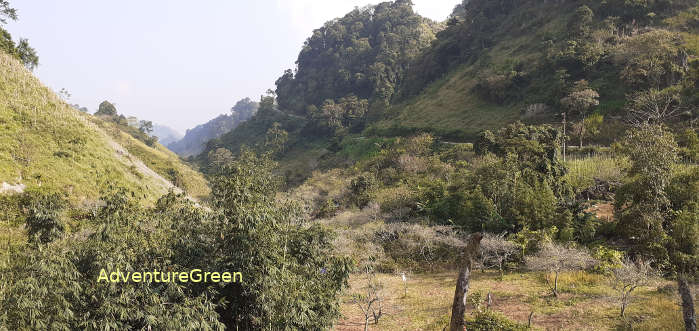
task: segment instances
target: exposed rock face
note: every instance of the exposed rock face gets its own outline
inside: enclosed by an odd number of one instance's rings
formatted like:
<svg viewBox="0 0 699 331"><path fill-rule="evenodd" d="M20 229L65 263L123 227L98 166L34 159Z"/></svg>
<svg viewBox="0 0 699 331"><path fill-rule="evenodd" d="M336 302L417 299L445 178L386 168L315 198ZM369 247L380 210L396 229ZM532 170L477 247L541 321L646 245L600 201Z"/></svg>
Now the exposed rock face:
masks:
<svg viewBox="0 0 699 331"><path fill-rule="evenodd" d="M0 183L0 194L8 194L23 193L26 187L25 185L21 183L13 185L5 182Z"/></svg>

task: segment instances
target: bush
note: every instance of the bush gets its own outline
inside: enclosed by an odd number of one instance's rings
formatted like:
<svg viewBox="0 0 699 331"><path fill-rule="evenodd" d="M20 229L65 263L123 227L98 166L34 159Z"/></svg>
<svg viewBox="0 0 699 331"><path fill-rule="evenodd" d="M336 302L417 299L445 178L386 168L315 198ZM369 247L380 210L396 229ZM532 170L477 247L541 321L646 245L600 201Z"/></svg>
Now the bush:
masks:
<svg viewBox="0 0 699 331"><path fill-rule="evenodd" d="M382 227L374 233L375 241L381 245L385 253L391 260L384 263L384 271L390 272L395 271L385 267L401 267L415 271L432 271L454 267L460 258L460 253L465 245L458 235L457 231L450 227L440 226L433 227L416 224L400 223L394 223Z"/></svg>
<svg viewBox="0 0 699 331"><path fill-rule="evenodd" d="M44 244L53 241L61 236L65 227L61 213L67 207L67 202L58 194L40 194L28 197L25 203L28 213L26 220L27 233L29 237L29 241Z"/></svg>
<svg viewBox="0 0 699 331"><path fill-rule="evenodd" d="M466 320L465 325L467 330L482 331L494 331L498 330L503 331L512 331L529 330L529 327L523 324L513 321L509 319L501 313L489 310L476 312L474 318Z"/></svg>

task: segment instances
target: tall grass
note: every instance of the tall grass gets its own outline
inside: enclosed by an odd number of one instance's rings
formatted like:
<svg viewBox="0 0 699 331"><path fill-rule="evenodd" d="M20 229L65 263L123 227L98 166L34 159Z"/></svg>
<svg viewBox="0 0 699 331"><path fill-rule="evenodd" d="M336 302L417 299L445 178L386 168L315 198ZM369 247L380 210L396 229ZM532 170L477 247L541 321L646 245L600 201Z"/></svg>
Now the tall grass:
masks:
<svg viewBox="0 0 699 331"><path fill-rule="evenodd" d="M571 184L576 192L579 192L595 184L595 179L606 181L622 182L625 177L625 172L630 165L630 161L626 158L604 153L594 153L587 156L572 156L567 159L566 164L568 172L564 178L567 182Z"/></svg>

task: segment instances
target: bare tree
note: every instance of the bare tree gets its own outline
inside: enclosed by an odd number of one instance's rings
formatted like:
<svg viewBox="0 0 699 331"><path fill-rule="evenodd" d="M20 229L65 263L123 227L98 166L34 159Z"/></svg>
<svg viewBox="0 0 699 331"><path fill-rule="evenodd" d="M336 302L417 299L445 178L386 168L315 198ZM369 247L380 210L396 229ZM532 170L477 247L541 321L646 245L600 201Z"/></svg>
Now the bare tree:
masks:
<svg viewBox="0 0 699 331"><path fill-rule="evenodd" d="M518 247L515 243L508 241L504 238L505 234L504 233L499 235L488 234L484 234L481 244L481 249L482 257L481 262L484 268L497 268L500 273L500 279L502 280L504 273L504 265L507 260L518 252Z"/></svg>
<svg viewBox="0 0 699 331"><path fill-rule="evenodd" d="M683 316L686 331L696 331L697 326L695 313L694 302L691 291L689 287L688 281L684 275L680 275L678 278L678 291L682 300Z"/></svg>
<svg viewBox="0 0 699 331"><path fill-rule="evenodd" d="M564 271L584 269L594 265L596 261L586 250L564 246L563 244L547 243L536 255L524 257L526 265L530 270L546 272L546 281L554 296L558 297L558 281L559 273ZM549 273L554 273L554 279L552 285L549 279Z"/></svg>
<svg viewBox="0 0 699 331"><path fill-rule="evenodd" d="M613 274L614 287L619 291L621 308L620 313L620 317L625 317L625 311L630 302L632 293L636 288L644 286L648 286L654 283L658 276L657 272L648 261L640 260L634 261L628 258L626 258L620 267L614 269Z"/></svg>
<svg viewBox="0 0 699 331"><path fill-rule="evenodd" d="M360 294L358 293L353 295L353 302L359 307L363 314L365 319L364 330L367 331L369 323L370 316L373 316L374 324L378 324L379 320L383 314L383 303L384 299L383 294L383 284L377 280L373 268L369 265L365 265L365 273L367 280L366 287L364 288L365 292Z"/></svg>
<svg viewBox="0 0 699 331"><path fill-rule="evenodd" d="M630 96L628 102L627 110L629 114L629 119L632 124L639 125L648 123L653 124L658 124L672 118L680 115L682 108L680 104L680 96L676 91L671 89L665 90L660 90L652 88L650 90L637 92Z"/></svg>
<svg viewBox="0 0 699 331"><path fill-rule="evenodd" d="M480 243L483 237L480 233L475 233L470 236L462 257L462 267L458 276L455 291L454 299L452 307L452 312L449 331L462 331L464 327L464 316L467 299L467 294L469 287L469 278L473 262L479 253L480 247Z"/></svg>

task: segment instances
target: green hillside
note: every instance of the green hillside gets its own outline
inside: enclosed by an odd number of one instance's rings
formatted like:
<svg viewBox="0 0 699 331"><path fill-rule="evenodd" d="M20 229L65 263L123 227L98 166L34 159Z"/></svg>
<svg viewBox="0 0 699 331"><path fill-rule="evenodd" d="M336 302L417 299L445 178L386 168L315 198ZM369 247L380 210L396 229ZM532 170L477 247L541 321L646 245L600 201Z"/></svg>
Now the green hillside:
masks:
<svg viewBox="0 0 699 331"><path fill-rule="evenodd" d="M207 184L201 176L179 161L176 155L159 145L149 147L109 123L76 110L64 102L48 88L44 86L17 60L3 53L0 57L0 154L0 182L4 185L6 193L25 191L63 192L75 204L92 201L98 198L101 192L110 185L124 187L151 202L172 187L167 174L170 168L175 169L184 182L182 186L195 196L202 197L208 193Z"/></svg>
<svg viewBox="0 0 699 331"><path fill-rule="evenodd" d="M615 130L627 115L626 104L629 95L651 88L668 91L676 89L688 108L696 110L695 77L688 77L690 67L695 66L699 52L699 8L696 1L627 2L621 1L468 1L464 2L465 16L454 15L434 42L409 68L388 113L388 118L373 124L369 132L388 135L419 131L429 131L442 136L473 140L482 129L492 129L517 120L535 123L552 123L561 121L560 113L568 110L560 103L577 81L585 80L593 90L599 93L599 105L588 111L605 117L602 134L592 139L606 143L617 137L620 130ZM568 115L576 120L587 115L571 111Z"/></svg>

